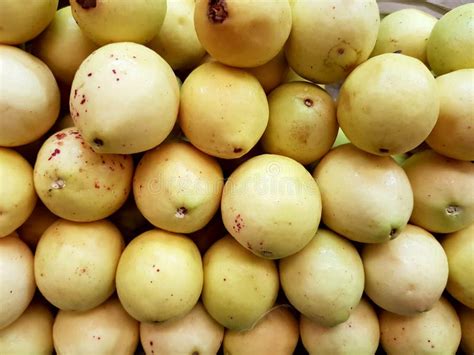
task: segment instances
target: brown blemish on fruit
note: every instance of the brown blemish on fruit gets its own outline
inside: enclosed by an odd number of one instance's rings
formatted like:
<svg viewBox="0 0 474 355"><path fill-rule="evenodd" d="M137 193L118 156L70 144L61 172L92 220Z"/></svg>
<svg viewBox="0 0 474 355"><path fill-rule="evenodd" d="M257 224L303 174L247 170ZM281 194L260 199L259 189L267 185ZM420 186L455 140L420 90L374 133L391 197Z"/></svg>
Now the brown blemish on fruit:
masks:
<svg viewBox="0 0 474 355"><path fill-rule="evenodd" d="M201 354L197 351L195 351L191 354L194 355L198 355Z"/></svg>
<svg viewBox="0 0 474 355"><path fill-rule="evenodd" d="M344 48L339 48L337 51L338 54L340 55L344 54L345 50Z"/></svg>
<svg viewBox="0 0 474 355"><path fill-rule="evenodd" d="M455 216L459 214L460 214L462 209L458 206L454 205L449 205L445 210L447 215L450 216Z"/></svg>
<svg viewBox="0 0 474 355"><path fill-rule="evenodd" d="M153 341L151 341L149 342L150 346L153 346Z"/></svg>
<svg viewBox="0 0 474 355"><path fill-rule="evenodd" d="M176 217L180 219L184 218L188 211L187 210L185 207L180 207L176 210L175 217Z"/></svg>
<svg viewBox="0 0 474 355"><path fill-rule="evenodd" d="M57 155L60 154L61 151L59 149L55 148L54 151L53 151L48 159L48 161L50 160Z"/></svg>
<svg viewBox="0 0 474 355"><path fill-rule="evenodd" d="M223 23L228 16L228 14L227 5L225 0L209 0L208 5L208 13L207 13L209 21L214 24L218 24Z"/></svg>
<svg viewBox="0 0 474 355"><path fill-rule="evenodd" d="M82 8L86 10L91 8L95 8L97 4L96 5L96 0L76 0L76 1Z"/></svg>
<svg viewBox="0 0 474 355"><path fill-rule="evenodd" d="M116 74L116 70L114 69L112 69L113 74Z"/></svg>
<svg viewBox="0 0 474 355"><path fill-rule="evenodd" d="M65 187L65 182L61 179L59 179L55 181L51 184L51 187L54 189L61 189Z"/></svg>
<svg viewBox="0 0 474 355"><path fill-rule="evenodd" d="M160 272L160 269L158 268L157 267L156 272Z"/></svg>
<svg viewBox="0 0 474 355"><path fill-rule="evenodd" d="M98 138L94 138L93 141L93 142L97 147L101 147L104 144L102 140Z"/></svg>
<svg viewBox="0 0 474 355"><path fill-rule="evenodd" d="M385 148L379 148L379 152L384 154L389 153L389 149Z"/></svg>
<svg viewBox="0 0 474 355"><path fill-rule="evenodd" d="M234 153L238 153L242 152L243 149L241 148L234 148L233 151Z"/></svg>
<svg viewBox="0 0 474 355"><path fill-rule="evenodd" d="M391 240L397 237L399 233L399 230L396 228L392 228L394 229L391 229L389 236L390 234L390 238Z"/></svg>
<svg viewBox="0 0 474 355"><path fill-rule="evenodd" d="M249 241L248 243L247 241L247 247L249 250L253 250L252 246Z"/></svg>
<svg viewBox="0 0 474 355"><path fill-rule="evenodd" d="M402 50L397 50L392 53L398 54L401 54L402 52Z"/></svg>
<svg viewBox="0 0 474 355"><path fill-rule="evenodd" d="M58 133L54 136L59 140L60 140L66 137L66 134L64 133Z"/></svg>
<svg viewBox="0 0 474 355"><path fill-rule="evenodd" d="M96 189L100 189L100 185L98 181L95 181L94 186Z"/></svg>
<svg viewBox="0 0 474 355"><path fill-rule="evenodd" d="M232 226L233 230L237 233L239 233L244 226L245 228L245 225L242 216L239 214L237 214L234 220L234 225Z"/></svg>
<svg viewBox="0 0 474 355"><path fill-rule="evenodd" d="M270 251L263 250L259 252L263 257L269 257L273 256L273 253Z"/></svg>
<svg viewBox="0 0 474 355"><path fill-rule="evenodd" d="M92 76L92 73L88 73L87 76L90 77Z"/></svg>

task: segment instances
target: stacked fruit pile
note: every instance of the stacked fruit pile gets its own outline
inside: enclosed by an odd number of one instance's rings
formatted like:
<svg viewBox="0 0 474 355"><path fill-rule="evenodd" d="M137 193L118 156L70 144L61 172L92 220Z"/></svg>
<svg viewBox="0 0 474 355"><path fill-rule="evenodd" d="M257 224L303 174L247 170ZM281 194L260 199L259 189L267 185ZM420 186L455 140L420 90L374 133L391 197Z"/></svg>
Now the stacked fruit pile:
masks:
<svg viewBox="0 0 474 355"><path fill-rule="evenodd" d="M313 354L425 354L474 353L474 3L457 6L439 19L416 9L399 10L381 19L376 0L195 0L75 0L58 9L58 0L4 1L0 9L0 354L134 354L287 354L307 352Z"/></svg>

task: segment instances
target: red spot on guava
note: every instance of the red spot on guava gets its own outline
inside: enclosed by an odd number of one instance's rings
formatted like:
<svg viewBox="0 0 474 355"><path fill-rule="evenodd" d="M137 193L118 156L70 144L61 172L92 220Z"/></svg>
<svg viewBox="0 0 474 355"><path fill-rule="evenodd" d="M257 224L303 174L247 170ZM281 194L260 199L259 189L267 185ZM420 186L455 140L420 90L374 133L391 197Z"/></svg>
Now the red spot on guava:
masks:
<svg viewBox="0 0 474 355"><path fill-rule="evenodd" d="M50 160L57 155L60 154L60 150L56 148L55 150L54 148L54 150L48 159L48 161Z"/></svg>

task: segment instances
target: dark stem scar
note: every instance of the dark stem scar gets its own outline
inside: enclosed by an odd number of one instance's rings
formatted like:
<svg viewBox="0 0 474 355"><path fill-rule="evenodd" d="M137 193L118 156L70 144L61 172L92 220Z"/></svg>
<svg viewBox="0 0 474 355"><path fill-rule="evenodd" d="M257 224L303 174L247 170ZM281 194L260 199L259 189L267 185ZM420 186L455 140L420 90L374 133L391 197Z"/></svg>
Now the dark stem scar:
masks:
<svg viewBox="0 0 474 355"><path fill-rule="evenodd" d="M82 8L88 10L86 9L95 8L97 4L96 5L96 0L76 0L76 1Z"/></svg>
<svg viewBox="0 0 474 355"><path fill-rule="evenodd" d="M207 11L208 18L211 23L215 23L219 24L224 22L228 16L228 13L227 4L225 0L209 0L208 5L208 13Z"/></svg>
<svg viewBox="0 0 474 355"><path fill-rule="evenodd" d="M102 140L98 138L94 138L93 141L94 144L98 147L99 147L103 146L104 142Z"/></svg>
<svg viewBox="0 0 474 355"><path fill-rule="evenodd" d="M180 207L176 210L175 217L182 219L180 218L184 218L188 211L187 212L187 208L183 207Z"/></svg>
<svg viewBox="0 0 474 355"><path fill-rule="evenodd" d="M305 99L304 100L304 104L308 107L312 107L313 105L313 100L309 99L311 98L307 98Z"/></svg>
<svg viewBox="0 0 474 355"><path fill-rule="evenodd" d="M242 152L243 149L238 147L234 148L233 151L234 153L238 153Z"/></svg>

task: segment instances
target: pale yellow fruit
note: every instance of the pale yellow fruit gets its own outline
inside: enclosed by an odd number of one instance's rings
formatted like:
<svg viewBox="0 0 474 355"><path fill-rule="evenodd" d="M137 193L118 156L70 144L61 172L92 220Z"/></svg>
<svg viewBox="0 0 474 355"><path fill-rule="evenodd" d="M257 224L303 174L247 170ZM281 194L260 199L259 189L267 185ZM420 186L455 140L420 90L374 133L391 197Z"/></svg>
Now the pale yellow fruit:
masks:
<svg viewBox="0 0 474 355"><path fill-rule="evenodd" d="M300 164L292 159L280 155L264 154L252 158L239 166L229 177L224 187L221 204L222 219L227 230L241 245L260 257L272 259L282 258L293 254L304 248L314 236L319 225L321 214L321 199L318 186L307 170Z"/></svg>
<svg viewBox="0 0 474 355"><path fill-rule="evenodd" d="M421 314L413 316L403 316L391 313L383 310L379 317L381 333L381 344L383 348L387 353L393 355L420 354L456 354L461 338L461 329L460 322L455 310L446 299L442 298L436 302L432 309Z"/></svg>
<svg viewBox="0 0 474 355"><path fill-rule="evenodd" d="M142 322L150 322L163 321L184 315L190 311L198 301L203 286L203 272L201 256L197 247L190 239L185 236L155 229L146 232L133 239L123 252L117 269L116 284L118 296L126 311L133 317Z"/></svg>
<svg viewBox="0 0 474 355"><path fill-rule="evenodd" d="M474 161L474 69L466 69L456 71L440 76L436 79L440 95L440 111L437 123L426 140L429 146L434 150L443 155L454 159L472 161Z"/></svg>
<svg viewBox="0 0 474 355"><path fill-rule="evenodd" d="M98 46L87 37L83 33L72 15L71 7L67 6L57 11L52 21L45 31L32 42L32 53L46 63L57 79L69 85L72 83L75 73L81 64Z"/></svg>
<svg viewBox="0 0 474 355"><path fill-rule="evenodd" d="M88 222L106 218L119 209L126 200L131 188L133 169L132 156L111 154L98 154L86 143L78 130L73 126L58 132L49 137L42 146L38 154L34 169L34 182L36 191L41 200L53 213L62 218L79 222Z"/></svg>
<svg viewBox="0 0 474 355"><path fill-rule="evenodd" d="M458 314L461 326L462 337L461 338L461 348L465 354L470 354L474 353L474 309L469 308L462 305L458 310Z"/></svg>
<svg viewBox="0 0 474 355"><path fill-rule="evenodd" d="M193 70L183 83L181 90L181 103L179 113L179 124L185 135L193 145L205 153L218 157L228 159L239 158L248 152L258 141L262 135L268 122L269 109L267 99L263 88L255 77L243 70L225 66L217 62L208 62Z"/></svg>
<svg viewBox="0 0 474 355"><path fill-rule="evenodd" d="M375 44L380 23L378 7L375 0L360 0L356 1L334 0L310 0L308 1L295 1L292 7L293 22L291 32L286 47L286 57L291 68L302 77L318 83L333 83L342 80L356 67L368 58Z"/></svg>
<svg viewBox="0 0 474 355"><path fill-rule="evenodd" d="M361 259L355 247L344 238L329 230L320 228L314 237L304 249L297 253L281 260L279 266L281 285L290 303L301 313L313 321L325 326L330 327L346 321L349 317L352 310L359 304L364 288L364 271Z"/></svg>
<svg viewBox="0 0 474 355"><path fill-rule="evenodd" d="M413 206L413 195L408 178L401 167L390 157L382 157L367 153L348 143L335 148L323 157L314 171L313 175L321 191L322 207L322 221L330 228L336 232L352 240L367 243L385 242L396 237L408 222Z"/></svg>
<svg viewBox="0 0 474 355"><path fill-rule="evenodd" d="M474 194L470 193L474 187L474 164L468 161L461 161L445 157L431 150L425 150L414 155L405 161L403 166L412 187L414 196L414 208L410 219L411 223L418 225L432 232L441 233L451 233L467 227L474 222Z"/></svg>
<svg viewBox="0 0 474 355"><path fill-rule="evenodd" d="M202 0L197 0L194 15L195 28L200 42L209 54L217 60L227 65L238 67L253 67L261 65L274 58L283 47L290 33L292 22L291 8L287 0L252 1L248 0L218 0L214 1Z"/></svg>
<svg viewBox="0 0 474 355"><path fill-rule="evenodd" d="M15 45L24 43L34 38L44 30L53 19L58 4L58 0L39 0L24 2L16 0L2 0L1 6L0 19L1 26L0 29L0 43Z"/></svg>
<svg viewBox="0 0 474 355"><path fill-rule="evenodd" d="M300 319L300 332L303 344L310 355L350 355L354 354L365 355L370 355L375 354L379 344L380 333L379 328L379 323L376 312L370 303L362 297L360 302L351 313L349 318L344 322L333 327L326 327L319 324L302 315Z"/></svg>
<svg viewBox="0 0 474 355"><path fill-rule="evenodd" d="M427 44L427 51L428 61L431 68L437 75L440 75L461 69L470 68L474 68L474 39L473 35L474 27L474 5L472 2L456 7L444 15L437 23L433 29Z"/></svg>
<svg viewBox="0 0 474 355"><path fill-rule="evenodd" d="M449 269L449 274L447 286L447 291L456 299L472 309L474 309L474 262L473 258L474 254L474 224L471 224L470 226L457 232L446 235L441 242L448 259Z"/></svg>
<svg viewBox="0 0 474 355"><path fill-rule="evenodd" d="M34 263L35 267L35 276L38 287L45 298L57 308L64 310L82 311L92 309L107 300L115 290L115 273L120 256L124 246L124 241L118 229L110 222L105 220L87 223L78 223L60 219L49 227L43 234L37 246Z"/></svg>
<svg viewBox="0 0 474 355"><path fill-rule="evenodd" d="M0 146L9 147L24 145L32 142L39 138L51 128L58 116L60 108L60 95L58 87L52 72L42 61L30 54L16 47L4 45L0 45L0 89L0 109L2 113L0 117Z"/></svg>
<svg viewBox="0 0 474 355"><path fill-rule="evenodd" d="M289 68L286 61L285 54L282 49L275 57L266 63L259 66L247 69L248 72L255 76L262 86L265 92L268 93L278 86L282 82L285 77L287 73Z"/></svg>
<svg viewBox="0 0 474 355"><path fill-rule="evenodd" d="M335 104L330 95L315 84L303 82L294 82L280 85L268 95L269 111L269 121L261 142L263 149L267 152L287 156L303 164L312 163L327 153L335 141L338 129Z"/></svg>
<svg viewBox="0 0 474 355"><path fill-rule="evenodd" d="M374 56L385 53L401 53L418 59L424 63L427 64L426 51L426 45L432 30L438 20L435 17L427 13L417 9L411 8L406 8L389 14L381 20L380 27L376 43L371 55Z"/></svg>
<svg viewBox="0 0 474 355"><path fill-rule="evenodd" d="M183 69L190 69L196 67L206 53L198 39L194 24L194 16L195 0L174 0L167 2L167 9L163 24L159 32L147 45L150 48L157 52L174 70Z"/></svg>
<svg viewBox="0 0 474 355"><path fill-rule="evenodd" d="M245 355L249 354L270 355L292 355L297 345L299 337L298 322L289 307L282 305L278 305L270 311L251 329L246 331L226 330L223 345L224 355Z"/></svg>
<svg viewBox="0 0 474 355"><path fill-rule="evenodd" d="M59 355L73 354L116 355L130 355L134 354L139 340L139 324L124 309L116 297L113 297L108 300L97 307L90 310L81 312L60 310L56 317L53 328L53 336L55 349Z"/></svg>
<svg viewBox="0 0 474 355"><path fill-rule="evenodd" d="M32 213L24 223L19 227L17 231L21 239L33 250L35 250L40 238L45 230L53 223L59 218L50 211L39 201L38 201Z"/></svg>
<svg viewBox="0 0 474 355"><path fill-rule="evenodd" d="M224 328L213 319L206 311L201 302L198 302L191 311L182 317L177 319L173 319L160 323L140 323L140 336L142 347L147 355L160 354L164 355L185 354L213 355L217 354L221 345L224 334Z"/></svg>
<svg viewBox="0 0 474 355"><path fill-rule="evenodd" d="M37 199L33 183L33 170L30 164L18 153L10 149L0 147L0 197L0 238L8 235L13 232L25 222L31 214L35 206Z"/></svg>
<svg viewBox="0 0 474 355"><path fill-rule="evenodd" d="M101 0L69 0L71 5L74 17L83 32L92 40L98 44L102 45L113 42L128 42L145 43L151 40L159 31L163 23L167 9L167 0L136 0L132 1L122 0L107 1Z"/></svg>
<svg viewBox="0 0 474 355"><path fill-rule="evenodd" d="M134 175L133 187L135 200L138 208L146 219L157 227L173 232L182 233L191 233L203 228L212 218L219 208L224 181L222 170L215 159L206 155L188 143L180 141L171 141L161 145L156 149L147 152L141 160Z"/></svg>
<svg viewBox="0 0 474 355"><path fill-rule="evenodd" d="M384 243L364 245L362 256L365 272L365 292L377 305L386 310L397 314L411 316L430 310L441 297L448 280L448 261L445 253L440 243L429 233L421 228L411 225L407 225L396 239Z"/></svg>
<svg viewBox="0 0 474 355"><path fill-rule="evenodd" d="M236 330L247 330L253 327L262 316L274 305L278 292L279 284L277 267L273 261L260 258L243 248L230 236L226 236L212 245L203 257L204 273L204 286L202 292L202 300L206 309L213 318L222 325L229 329Z"/></svg>
<svg viewBox="0 0 474 355"><path fill-rule="evenodd" d="M338 98L337 115L339 124L350 141L359 148L373 154L382 155L392 155L406 152L418 146L426 139L436 123L439 112L439 96L436 81L431 73L422 62L414 58L400 54L387 53L379 55L370 59L355 69L343 84Z"/></svg>
<svg viewBox="0 0 474 355"><path fill-rule="evenodd" d="M142 45L127 42L106 45L93 52L79 67L72 84L70 96L70 112L76 126L95 151L101 153L131 154L151 149L160 144L172 130L177 118L179 102L179 87L176 77L171 68L156 52Z"/></svg>
<svg viewBox="0 0 474 355"><path fill-rule="evenodd" d="M16 233L10 235L0 239L0 305L0 329L4 329L18 319L28 306L33 298L36 287L34 273L34 267L33 254L25 243L21 241Z"/></svg>
<svg viewBox="0 0 474 355"><path fill-rule="evenodd" d="M54 318L47 306L39 302L33 301L18 319L7 327L0 330L0 350L2 354L23 354L48 355L53 353L53 345L52 330Z"/></svg>

